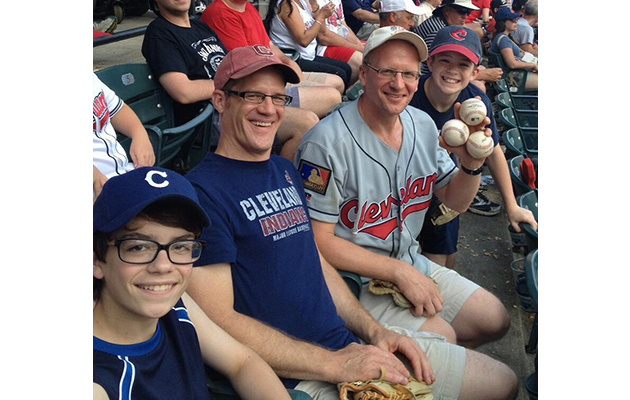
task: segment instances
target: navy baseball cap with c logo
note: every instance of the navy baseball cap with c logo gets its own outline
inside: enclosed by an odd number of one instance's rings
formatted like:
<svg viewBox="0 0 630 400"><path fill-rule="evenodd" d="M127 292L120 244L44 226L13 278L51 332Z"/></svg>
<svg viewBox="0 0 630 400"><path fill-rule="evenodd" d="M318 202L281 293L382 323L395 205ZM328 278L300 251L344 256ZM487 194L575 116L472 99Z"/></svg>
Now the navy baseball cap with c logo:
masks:
<svg viewBox="0 0 630 400"><path fill-rule="evenodd" d="M442 28L437 33L433 41L430 53L431 57L442 52L453 51L463 55L476 65L478 65L482 56L482 50L480 40L476 33L468 28L453 25Z"/></svg>
<svg viewBox="0 0 630 400"><path fill-rule="evenodd" d="M203 227L210 227L210 219L200 204L195 190L190 182L178 173L167 169L156 167L142 167L111 178L105 183L93 206L93 232L99 231L106 233L119 230L132 220L145 208L156 201L168 198L176 199L195 210L199 217Z"/></svg>

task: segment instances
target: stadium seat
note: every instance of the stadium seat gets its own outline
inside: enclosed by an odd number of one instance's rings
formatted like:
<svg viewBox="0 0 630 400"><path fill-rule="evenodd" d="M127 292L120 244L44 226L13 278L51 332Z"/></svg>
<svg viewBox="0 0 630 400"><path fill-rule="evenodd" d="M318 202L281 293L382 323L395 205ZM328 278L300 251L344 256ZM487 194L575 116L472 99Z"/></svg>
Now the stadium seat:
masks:
<svg viewBox="0 0 630 400"><path fill-rule="evenodd" d="M503 108L499 113L499 118L501 122L505 125L510 128L538 128L538 113L533 111L525 112L517 112L512 108Z"/></svg>
<svg viewBox="0 0 630 400"><path fill-rule="evenodd" d="M363 92L364 92L364 88L362 84L358 81L350 87L346 92L345 98L346 97L348 101L352 101L358 99Z"/></svg>
<svg viewBox="0 0 630 400"><path fill-rule="evenodd" d="M525 157L522 155L518 155L508 160L508 167L515 196L519 196L534 190L524 181L521 175L520 165Z"/></svg>
<svg viewBox="0 0 630 400"><path fill-rule="evenodd" d="M521 137L520 132L518 128L511 128L504 133L502 137L504 143L506 147L506 158L510 159L519 155L525 155L525 151Z"/></svg>
<svg viewBox="0 0 630 400"><path fill-rule="evenodd" d="M517 204L521 207L530 210L533 214L536 221L538 222L538 206L537 193L536 189L521 195L516 198ZM521 229L525 232L525 236L527 241L528 250L531 251L538 249L538 231L533 229L533 228L530 224L522 223L520 225Z"/></svg>
<svg viewBox="0 0 630 400"><path fill-rule="evenodd" d="M511 108L518 112L538 112L538 97L530 95L518 95L505 91L497 94L496 98L496 102L502 109L507 108Z"/></svg>
<svg viewBox="0 0 630 400"><path fill-rule="evenodd" d="M173 101L152 74L147 64L121 64L96 72L97 76L125 102L137 115L149 133L153 144L156 151L156 165L176 170L185 173L191 167L188 163L188 153L193 144L198 133L214 111L213 105L209 104L194 118L181 126L175 126L174 119ZM121 144L128 146L130 141L121 136Z"/></svg>
<svg viewBox="0 0 630 400"><path fill-rule="evenodd" d="M525 273L528 290L536 308L538 308L538 262L537 258L538 252L538 248L528 253L525 262ZM526 346L526 353L532 354L536 351L537 343L537 314L531 331L529 342Z"/></svg>
<svg viewBox="0 0 630 400"><path fill-rule="evenodd" d="M501 90L498 92L508 91L514 94L537 94L537 90L525 89L526 78L528 70L522 69L510 69L505 63L500 54L489 52L488 57L488 67L500 67L503 71L502 80L504 80L507 87L506 90Z"/></svg>
<svg viewBox="0 0 630 400"><path fill-rule="evenodd" d="M351 291L355 296L359 300L360 296L362 286L362 282L361 278L358 274L346 271L338 270L339 273L342 277L348 286Z"/></svg>

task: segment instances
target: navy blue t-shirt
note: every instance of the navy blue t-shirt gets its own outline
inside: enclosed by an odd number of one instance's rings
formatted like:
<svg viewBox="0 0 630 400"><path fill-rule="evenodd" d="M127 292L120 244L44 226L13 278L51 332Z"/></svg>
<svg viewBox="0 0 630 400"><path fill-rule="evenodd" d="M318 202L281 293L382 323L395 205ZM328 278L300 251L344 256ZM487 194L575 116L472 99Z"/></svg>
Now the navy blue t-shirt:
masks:
<svg viewBox="0 0 630 400"><path fill-rule="evenodd" d="M248 162L230 159L211 153L195 168L186 175L197 191L200 201L213 223L211 227L204 229L201 239L207 243L201 258L194 266L230 263L234 290L234 310L261 321L298 339L336 350L359 340L344 326L344 322L338 315L323 275L306 206L306 200L301 178L294 166L286 159L273 155L269 160L261 162ZM286 387L294 388L298 381L283 379Z"/></svg>
<svg viewBox="0 0 630 400"><path fill-rule="evenodd" d="M425 85L426 81L432 74L421 75L418 86L418 89L411 100L410 105L415 107L427 113L435 123L439 132L446 121L454 119L454 108L452 107L447 111L442 113L437 111L430 102L425 93ZM457 98L456 102L462 103L465 100L479 96L484 103L488 111L488 116L491 122L490 126L495 147L499 142L499 137L497 131L496 124L493 116L491 102L487 95L476 86L469 82L467 87L462 90ZM451 158L457 163L454 154L451 154Z"/></svg>
<svg viewBox="0 0 630 400"><path fill-rule="evenodd" d="M119 345L106 342L93 336L93 381L103 387L110 399L139 400L153 399L176 400L210 400L206 383L205 372L197 335L181 298L170 312L159 319L156 331L152 338L145 342L132 345Z"/></svg>

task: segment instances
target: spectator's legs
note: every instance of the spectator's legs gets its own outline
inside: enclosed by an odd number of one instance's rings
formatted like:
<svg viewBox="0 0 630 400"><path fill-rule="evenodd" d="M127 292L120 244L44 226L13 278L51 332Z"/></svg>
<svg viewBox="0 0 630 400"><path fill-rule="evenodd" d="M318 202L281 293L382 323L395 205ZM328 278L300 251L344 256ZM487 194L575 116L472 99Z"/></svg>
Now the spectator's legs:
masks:
<svg viewBox="0 0 630 400"><path fill-rule="evenodd" d="M538 89L538 73L530 72L527 75L527 81L526 79L525 89Z"/></svg>
<svg viewBox="0 0 630 400"><path fill-rule="evenodd" d="M453 269L455 264L456 258L457 253L447 254L435 254L424 252L421 253L430 260L449 269Z"/></svg>
<svg viewBox="0 0 630 400"><path fill-rule="evenodd" d="M363 56L361 52L355 51L348 61L349 66L350 65L352 72L350 80L350 84L352 84L358 80L359 72L359 68L362 63Z"/></svg>
<svg viewBox="0 0 630 400"><path fill-rule="evenodd" d="M335 105L341 101L341 92L330 86L309 86L305 87L299 87L299 96L300 108L314 112L320 119L325 117L330 109ZM341 87L343 87L343 81L338 76L328 74L329 77L335 78L341 83Z"/></svg>
<svg viewBox="0 0 630 400"><path fill-rule="evenodd" d="M285 158L292 162L294 161L294 155L303 134L315 125L319 120L316 114L310 111L299 108L294 108L286 107L283 121L279 127L277 135L279 140L282 144L282 148L279 155Z"/></svg>
<svg viewBox="0 0 630 400"><path fill-rule="evenodd" d="M518 392L518 380L514 372L506 365L485 355L470 350L466 350L466 363L464 371L464 376L460 393L457 400L511 400L515 399Z"/></svg>
<svg viewBox="0 0 630 400"><path fill-rule="evenodd" d="M446 337L447 342L454 344L457 344L457 337L455 332L451 325L438 316L434 316L429 318L424 322L418 332L427 332L436 333Z"/></svg>
<svg viewBox="0 0 630 400"><path fill-rule="evenodd" d="M479 288L469 297L453 320L451 321L451 325L456 333L457 337L457 344L470 348L473 348L482 344L499 339L507 333L510 325L509 314L503 305L500 300L483 288Z"/></svg>

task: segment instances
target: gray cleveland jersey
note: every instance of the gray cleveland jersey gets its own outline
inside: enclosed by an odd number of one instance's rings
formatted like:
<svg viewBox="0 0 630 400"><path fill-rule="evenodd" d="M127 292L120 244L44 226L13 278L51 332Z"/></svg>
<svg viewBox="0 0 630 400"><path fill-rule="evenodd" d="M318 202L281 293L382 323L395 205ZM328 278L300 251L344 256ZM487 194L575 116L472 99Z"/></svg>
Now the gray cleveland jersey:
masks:
<svg viewBox="0 0 630 400"><path fill-rule="evenodd" d="M336 224L334 234L376 253L404 260L426 275L428 271L428 260L418 253L419 245L416 239L423 225L425 215L434 191L447 185L457 168L445 150L439 147L437 127L427 114L413 107L407 107L400 115L403 127L403 139L399 153L385 145L369 128L359 114L356 100L327 117L304 135L296 154L296 165L303 179L310 215L313 219Z"/></svg>

